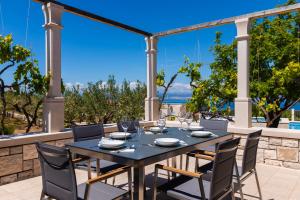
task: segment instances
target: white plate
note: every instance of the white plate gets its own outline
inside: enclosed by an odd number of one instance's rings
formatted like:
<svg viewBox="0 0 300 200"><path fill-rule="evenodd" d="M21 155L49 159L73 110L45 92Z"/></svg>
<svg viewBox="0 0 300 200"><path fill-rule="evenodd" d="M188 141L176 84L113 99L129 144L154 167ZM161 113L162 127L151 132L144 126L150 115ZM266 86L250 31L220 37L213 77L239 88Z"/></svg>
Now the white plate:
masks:
<svg viewBox="0 0 300 200"><path fill-rule="evenodd" d="M153 132L157 132L155 133L159 132L157 133L161 132L160 128L158 127L150 127L150 131ZM167 129L165 126L163 129L163 132L166 132L167 130Z"/></svg>
<svg viewBox="0 0 300 200"><path fill-rule="evenodd" d="M190 126L189 129L191 131L199 131L204 130L204 127L200 126Z"/></svg>
<svg viewBox="0 0 300 200"><path fill-rule="evenodd" d="M158 138L157 139L156 138L154 142L156 145L163 146L175 146L179 144L180 140L176 138Z"/></svg>
<svg viewBox="0 0 300 200"><path fill-rule="evenodd" d="M208 131L192 131L191 136L200 137L209 137L213 135L213 133Z"/></svg>
<svg viewBox="0 0 300 200"><path fill-rule="evenodd" d="M127 132L126 133L124 132L112 132L114 133L110 133L110 137L114 139L123 139L130 138L132 136L131 133Z"/></svg>
<svg viewBox="0 0 300 200"><path fill-rule="evenodd" d="M119 140L118 140L103 139L99 142L98 146L102 148L111 149L117 149L123 147L125 145L125 141Z"/></svg>

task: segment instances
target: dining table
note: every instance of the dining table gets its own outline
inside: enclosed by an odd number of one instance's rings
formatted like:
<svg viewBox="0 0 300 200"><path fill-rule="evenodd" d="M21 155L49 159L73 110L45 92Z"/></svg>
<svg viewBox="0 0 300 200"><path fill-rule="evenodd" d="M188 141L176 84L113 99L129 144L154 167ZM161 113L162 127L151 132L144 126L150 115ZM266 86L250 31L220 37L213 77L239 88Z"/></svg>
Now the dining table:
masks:
<svg viewBox="0 0 300 200"><path fill-rule="evenodd" d="M197 149L208 147L229 139L234 136L230 133L225 131L215 130L209 130L213 134L208 137L195 137L191 135L191 131L183 130L173 127L169 127L165 133L152 133L147 131L142 135L135 134L131 137L126 139L125 149L134 149L130 151L116 150L112 150L100 148L98 144L100 140L96 139L71 143L67 145L71 152L93 158L102 159L134 167L133 168L133 177L134 199L143 200L145 193L145 167L152 164L171 158L172 158L172 166L176 165L176 156L182 155ZM176 138L180 140L179 145L166 147L156 145L154 141L158 138Z"/></svg>

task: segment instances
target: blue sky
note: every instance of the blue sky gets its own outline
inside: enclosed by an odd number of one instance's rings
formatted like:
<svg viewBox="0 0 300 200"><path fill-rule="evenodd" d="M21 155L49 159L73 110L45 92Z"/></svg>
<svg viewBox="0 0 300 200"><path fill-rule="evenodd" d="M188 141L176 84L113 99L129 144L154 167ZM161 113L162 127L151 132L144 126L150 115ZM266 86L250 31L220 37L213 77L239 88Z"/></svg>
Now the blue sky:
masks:
<svg viewBox="0 0 300 200"><path fill-rule="evenodd" d="M114 74L118 82L126 79L132 81L138 80L146 81L146 73L145 41L142 36L82 18L65 12L63 16L62 45L62 76L65 83L81 83L94 82L98 80L106 80L109 74ZM156 32L194 24L272 8L286 1L280 0L212 0L208 1L190 0L181 1L163 0L153 0L149 1L135 0L59 0L62 2L139 28L151 32ZM182 65L184 54L194 61L200 61L206 65L201 71L204 76L208 76L209 72L207 65L214 59L209 49L213 43L216 31L223 31L223 41L227 43L234 39L236 32L234 24L201 30L188 33L161 38L159 42L158 69L164 68L168 77L172 75ZM45 36L43 27L44 19L40 4L29 0L0 0L1 8L0 34L12 33L15 43L29 47L39 61L40 70L44 73ZM177 91L186 91L187 78L180 76L177 80ZM29 8L28 37L25 45L27 17ZM7 74L5 78L10 81L12 77Z"/></svg>

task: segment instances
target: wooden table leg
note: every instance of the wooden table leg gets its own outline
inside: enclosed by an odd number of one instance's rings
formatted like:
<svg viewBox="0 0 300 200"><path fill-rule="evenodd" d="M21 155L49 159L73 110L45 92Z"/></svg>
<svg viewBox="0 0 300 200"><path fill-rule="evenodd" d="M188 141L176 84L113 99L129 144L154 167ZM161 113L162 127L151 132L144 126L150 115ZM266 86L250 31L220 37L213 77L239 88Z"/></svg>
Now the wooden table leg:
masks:
<svg viewBox="0 0 300 200"><path fill-rule="evenodd" d="M135 167L134 170L134 199L143 200L144 200L144 196L145 180L145 167L143 166L139 166L141 167Z"/></svg>

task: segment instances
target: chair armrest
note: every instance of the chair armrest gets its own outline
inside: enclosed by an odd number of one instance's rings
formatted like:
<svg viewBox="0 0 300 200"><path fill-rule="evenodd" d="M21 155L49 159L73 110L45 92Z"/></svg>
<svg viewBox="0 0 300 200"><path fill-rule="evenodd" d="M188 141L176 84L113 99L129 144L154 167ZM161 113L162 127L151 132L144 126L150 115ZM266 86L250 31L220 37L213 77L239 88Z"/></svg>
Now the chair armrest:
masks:
<svg viewBox="0 0 300 200"><path fill-rule="evenodd" d="M94 178L92 178L86 181L86 184L89 185L94 183L97 182L108 179L109 178L110 178L128 171L132 169L131 168L130 166L123 166L125 167L121 167L108 172L100 175Z"/></svg>
<svg viewBox="0 0 300 200"><path fill-rule="evenodd" d="M91 159L87 157L85 158L76 158L71 161L74 163L76 163L84 161Z"/></svg>
<svg viewBox="0 0 300 200"><path fill-rule="evenodd" d="M204 173L199 173L187 171L179 169L172 167L167 166L159 164L157 164L156 163L155 168L164 170L180 174L186 176L197 178L200 178L203 174Z"/></svg>
<svg viewBox="0 0 300 200"><path fill-rule="evenodd" d="M214 157L212 156L202 154L198 154L198 153L193 156L196 158L207 160L213 161L214 159Z"/></svg>

